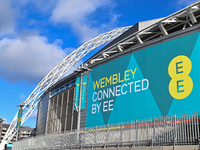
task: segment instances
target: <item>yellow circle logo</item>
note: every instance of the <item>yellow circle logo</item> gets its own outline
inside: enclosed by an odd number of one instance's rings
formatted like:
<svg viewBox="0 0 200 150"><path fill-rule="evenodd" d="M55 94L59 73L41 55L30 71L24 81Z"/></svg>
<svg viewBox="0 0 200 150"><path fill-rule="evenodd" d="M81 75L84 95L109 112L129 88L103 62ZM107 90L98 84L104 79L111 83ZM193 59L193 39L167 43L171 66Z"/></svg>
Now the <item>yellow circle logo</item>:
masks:
<svg viewBox="0 0 200 150"><path fill-rule="evenodd" d="M191 92L193 88L193 82L189 74L190 73L192 68L192 64L190 60L187 56L181 55L176 57L170 62L170 63L168 67L168 72L171 78L172 78L169 84L169 92L171 95L173 97L177 99L183 99L187 97Z"/></svg>

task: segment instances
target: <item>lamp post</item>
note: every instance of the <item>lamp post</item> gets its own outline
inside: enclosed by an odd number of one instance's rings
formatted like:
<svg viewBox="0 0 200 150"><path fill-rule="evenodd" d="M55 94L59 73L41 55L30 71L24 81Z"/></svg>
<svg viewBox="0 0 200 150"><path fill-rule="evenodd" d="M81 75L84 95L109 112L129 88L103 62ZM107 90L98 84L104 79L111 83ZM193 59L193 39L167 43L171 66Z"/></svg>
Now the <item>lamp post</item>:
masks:
<svg viewBox="0 0 200 150"><path fill-rule="evenodd" d="M17 107L19 107L18 116L16 128L17 132L16 138L16 142L18 140L19 132L20 130L22 117L24 104L22 101Z"/></svg>
<svg viewBox="0 0 200 150"><path fill-rule="evenodd" d="M78 118L77 122L77 126L78 134L79 134L80 127L80 123L81 111L81 105L82 91L82 81L83 75L81 72L80 83L80 88L79 99L78 112L78 116L77 120Z"/></svg>

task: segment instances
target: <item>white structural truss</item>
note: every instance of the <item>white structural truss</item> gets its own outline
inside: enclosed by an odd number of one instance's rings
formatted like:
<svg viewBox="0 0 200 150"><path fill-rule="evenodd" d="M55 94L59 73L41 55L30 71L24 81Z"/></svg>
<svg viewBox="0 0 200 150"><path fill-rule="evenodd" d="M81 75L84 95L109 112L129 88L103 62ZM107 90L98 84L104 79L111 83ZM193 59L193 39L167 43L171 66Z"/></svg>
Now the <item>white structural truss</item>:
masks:
<svg viewBox="0 0 200 150"><path fill-rule="evenodd" d="M21 125L23 125L33 112L37 106L40 100L41 95L50 87L54 84L72 67L81 59L90 52L96 48L116 38L130 28L131 26L127 27L124 27L115 29L109 32L102 34L91 40L85 43L75 50L64 59L52 70L43 78L30 95L23 104L23 112ZM2 141L0 145L0 150L4 150L4 145L10 142L13 138L15 135L17 131L16 130L17 119L18 113L17 113L14 118Z"/></svg>

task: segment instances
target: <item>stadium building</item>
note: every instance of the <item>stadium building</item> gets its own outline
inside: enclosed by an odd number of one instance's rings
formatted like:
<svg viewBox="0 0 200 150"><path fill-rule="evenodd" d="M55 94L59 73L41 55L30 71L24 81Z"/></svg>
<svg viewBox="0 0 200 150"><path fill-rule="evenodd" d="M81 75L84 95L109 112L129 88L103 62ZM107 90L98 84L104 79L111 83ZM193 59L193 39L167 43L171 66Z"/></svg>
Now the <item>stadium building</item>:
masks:
<svg viewBox="0 0 200 150"><path fill-rule="evenodd" d="M122 50L115 50L109 51L110 46L116 45L116 43L128 36L145 28L157 22L162 19L156 19L150 21L140 22L133 26L128 31L117 38L103 48L96 54L84 63L83 65L88 64L87 67L83 66L79 66L75 72L58 82L50 88L43 95L38 108L38 115L36 131L36 135L46 134L64 131L68 130L77 129L78 112L77 111L78 103L80 95L80 84L82 83L81 109L80 124L80 128L85 128L86 127L87 110L89 86L89 81L91 77L89 76L90 72L92 73L94 69L101 65L106 64L113 60L119 60L117 59L125 54L119 52ZM94 62L99 59L97 58L103 55L109 55L109 58L98 62ZM118 72L118 67L123 67L123 63L121 64L118 63L113 66L108 66L110 69L114 67ZM99 75L105 70L103 69L98 72ZM88 127L96 126L99 124L95 124ZM120 78L120 82L123 77L123 73ZM129 50L129 53L132 53L134 51ZM105 125L108 123L104 123L100 125ZM112 54L114 57L110 57ZM119 86L119 83L115 84ZM105 78L106 76L101 75ZM111 73L109 75L109 79L110 77ZM82 77L82 82L80 81ZM109 92L105 94L110 94ZM99 93L98 95L102 96ZM108 75L107 79L108 81ZM113 79L110 80L109 82ZM99 84L101 83L96 83ZM115 91L110 91L113 92ZM100 110L95 110L98 111ZM131 121L133 120L128 120Z"/></svg>
<svg viewBox="0 0 200 150"><path fill-rule="evenodd" d="M125 137L132 133L132 128L134 127L135 141L139 141L140 134L137 128L141 127L140 131L141 133L148 128L148 135L150 128L153 135L153 139L145 135L149 138L141 141L153 141L167 138L173 134L173 140L176 141L180 138L184 144L187 138L194 137L193 142L199 138L199 114L195 114L200 111L200 95L199 88L200 82L199 78L200 68L200 9L199 2L194 4L167 17L143 22L139 22L108 44L78 67L75 71L52 86L42 95L38 108L38 113L36 129L36 136L41 135L48 135L62 132L75 131L79 134L84 132L82 142L83 144L86 140L91 128L95 129L95 133L92 137L97 144L97 140L98 132L102 131L107 137L103 142L103 134L99 137L98 141L102 143L108 143L110 136L107 135L112 129L116 137L119 135L119 140L124 141ZM138 124L137 120L143 120L149 118L155 118L144 125L144 123ZM169 117L165 116L176 116L174 120L166 121ZM196 113L191 115L192 118L187 118L189 113ZM114 128L108 128L113 125L119 125ZM154 128L158 125L158 133ZM169 144L168 140L162 142L163 146L164 142ZM155 123L160 118L160 123ZM188 132L188 126L192 128ZM175 121L181 118L180 122ZM135 124L128 126L135 121ZM186 125L182 125L188 121ZM72 135L73 133L67 135Z"/></svg>
<svg viewBox="0 0 200 150"><path fill-rule="evenodd" d="M198 93L198 85L200 85L198 76L199 68L199 60L200 52L198 48L200 44L199 33L199 11L195 12L187 12L168 20L165 18L142 22L136 24L120 36L112 41L84 63L73 73L58 82L48 89L43 95L38 108L38 114L36 135L59 132L68 130L77 129L78 114L77 110L81 98L80 128L100 126L148 118L179 114L183 114L200 111L198 106L200 96Z"/></svg>

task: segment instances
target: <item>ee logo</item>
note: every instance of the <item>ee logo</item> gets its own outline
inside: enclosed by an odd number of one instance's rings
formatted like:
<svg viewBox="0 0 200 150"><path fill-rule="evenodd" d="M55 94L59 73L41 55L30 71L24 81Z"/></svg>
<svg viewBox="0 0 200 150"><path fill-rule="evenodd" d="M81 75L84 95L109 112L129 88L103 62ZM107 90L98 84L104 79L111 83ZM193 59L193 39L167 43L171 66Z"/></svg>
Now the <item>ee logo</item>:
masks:
<svg viewBox="0 0 200 150"><path fill-rule="evenodd" d="M192 68L192 64L190 60L187 56L181 55L176 57L170 62L170 63L168 67L168 72L171 78L172 78L169 84L169 92L173 98L174 97L176 99L183 99L187 97L191 92L193 88L193 82L189 74L190 73Z"/></svg>

